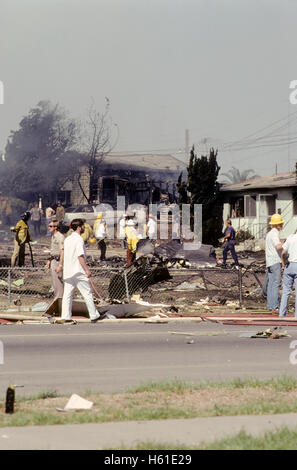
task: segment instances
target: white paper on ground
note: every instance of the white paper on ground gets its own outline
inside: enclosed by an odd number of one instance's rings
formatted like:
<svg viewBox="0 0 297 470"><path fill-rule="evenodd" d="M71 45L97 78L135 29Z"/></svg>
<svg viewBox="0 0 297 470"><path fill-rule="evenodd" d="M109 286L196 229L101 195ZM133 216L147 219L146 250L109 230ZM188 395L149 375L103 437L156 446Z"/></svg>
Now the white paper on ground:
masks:
<svg viewBox="0 0 297 470"><path fill-rule="evenodd" d="M94 403L83 398L76 394L73 394L67 403L64 408L65 411L69 410L80 409L91 409Z"/></svg>

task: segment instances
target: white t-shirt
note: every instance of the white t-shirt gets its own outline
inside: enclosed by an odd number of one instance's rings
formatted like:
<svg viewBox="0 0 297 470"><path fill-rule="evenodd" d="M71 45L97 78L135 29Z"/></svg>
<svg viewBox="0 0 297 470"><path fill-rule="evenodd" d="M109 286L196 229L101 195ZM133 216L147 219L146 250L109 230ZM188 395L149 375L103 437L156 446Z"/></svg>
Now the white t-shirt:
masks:
<svg viewBox="0 0 297 470"><path fill-rule="evenodd" d="M126 219L124 218L122 218L119 223L119 238L120 238L124 239L125 237L125 233Z"/></svg>
<svg viewBox="0 0 297 470"><path fill-rule="evenodd" d="M157 224L155 220L151 218L150 217L147 224L148 230L149 239L150 238L155 238L157 234Z"/></svg>
<svg viewBox="0 0 297 470"><path fill-rule="evenodd" d="M279 253L276 249L276 245L280 244L280 239L279 232L276 228L272 228L268 233L266 237L266 267L269 267L275 264L280 263L281 263L281 258Z"/></svg>
<svg viewBox="0 0 297 470"><path fill-rule="evenodd" d="M107 233L106 232L106 224L104 219L100 220L102 221L96 222L96 223L94 227L94 235L97 240L101 240L105 238L106 238Z"/></svg>
<svg viewBox="0 0 297 470"><path fill-rule="evenodd" d="M283 248L289 255L289 259L288 257L289 262L297 262L297 234L294 234L289 236L283 246Z"/></svg>
<svg viewBox="0 0 297 470"><path fill-rule="evenodd" d="M64 257L63 276L64 280L74 277L77 274L86 274L86 273L80 262L78 258L79 256L83 255L86 261L86 254L84 242L81 236L76 232L74 232L64 240Z"/></svg>

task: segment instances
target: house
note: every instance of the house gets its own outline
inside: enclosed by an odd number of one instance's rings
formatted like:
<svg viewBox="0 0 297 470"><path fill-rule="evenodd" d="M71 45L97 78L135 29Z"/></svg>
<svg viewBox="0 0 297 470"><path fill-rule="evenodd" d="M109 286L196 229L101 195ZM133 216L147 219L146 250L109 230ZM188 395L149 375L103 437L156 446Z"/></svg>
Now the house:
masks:
<svg viewBox="0 0 297 470"><path fill-rule="evenodd" d="M275 213L281 214L285 222L281 235L282 238L286 238L297 230L297 185L295 172L289 172L276 175L255 178L236 183L228 184L224 184L221 188L224 202L223 209L223 219L231 218L233 227L237 230L241 228L245 230L249 230L255 238L265 238L269 225L270 216Z"/></svg>
<svg viewBox="0 0 297 470"><path fill-rule="evenodd" d="M179 174L186 169L186 165L181 161L170 155L142 154L110 153L100 163L95 185L92 189L94 195L95 202L100 203L116 204L117 196L125 196L127 204L139 203L147 205L150 203L167 202L165 201L174 202L178 196L176 184ZM90 194L90 180L87 167L81 169L80 177L66 183L57 196L61 200L73 205L86 204L86 199L83 194L82 189L88 198Z"/></svg>

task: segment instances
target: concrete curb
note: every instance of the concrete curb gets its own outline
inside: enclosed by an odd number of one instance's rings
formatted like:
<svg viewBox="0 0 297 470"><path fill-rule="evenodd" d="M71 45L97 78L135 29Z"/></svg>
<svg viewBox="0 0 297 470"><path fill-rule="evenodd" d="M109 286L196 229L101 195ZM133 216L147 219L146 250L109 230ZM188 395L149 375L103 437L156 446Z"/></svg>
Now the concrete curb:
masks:
<svg viewBox="0 0 297 470"><path fill-rule="evenodd" d="M13 427L0 428L0 449L13 450L86 450L97 450L110 448L117 449L123 446L133 449L133 445L141 441L152 441L176 445L177 450L181 444L192 446L196 446L202 443L208 443L236 434L242 430L254 436L259 436L268 431L274 431L284 426L297 430L297 413L251 416L235 416L187 419L173 419L158 421L138 421L63 425L41 426Z"/></svg>

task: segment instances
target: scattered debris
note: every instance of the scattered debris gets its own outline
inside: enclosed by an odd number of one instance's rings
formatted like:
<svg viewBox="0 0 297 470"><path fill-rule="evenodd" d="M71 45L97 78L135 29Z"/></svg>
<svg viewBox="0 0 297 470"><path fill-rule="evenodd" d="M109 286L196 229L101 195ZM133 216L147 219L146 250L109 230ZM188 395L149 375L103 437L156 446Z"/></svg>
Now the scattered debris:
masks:
<svg viewBox="0 0 297 470"><path fill-rule="evenodd" d="M163 317L162 316L162 319L160 315L156 315L151 317L150 317L145 320L144 323L168 323L168 319L167 319Z"/></svg>
<svg viewBox="0 0 297 470"><path fill-rule="evenodd" d="M175 291L188 290L196 290L197 288L202 289L206 289L204 285L201 284L201 282L184 282L178 286L174 289Z"/></svg>
<svg viewBox="0 0 297 470"><path fill-rule="evenodd" d="M168 269L162 262L153 259L149 261L149 258L143 256L139 258L130 266L124 269L123 271L116 274L111 278L108 289L109 299L124 299L127 295L127 286L130 295L138 291L145 291L149 286L159 282L171 279Z"/></svg>
<svg viewBox="0 0 297 470"><path fill-rule="evenodd" d="M49 306L49 304L45 302L39 302L32 306L32 312L36 311L39 312L46 311Z"/></svg>
<svg viewBox="0 0 297 470"><path fill-rule="evenodd" d="M227 335L228 333L228 332L224 330L225 331L211 332L199 332L197 333L181 332L170 331L167 333L177 335L196 336L212 336L223 335Z"/></svg>
<svg viewBox="0 0 297 470"><path fill-rule="evenodd" d="M65 411L72 410L90 410L93 406L93 402L87 400L83 398L76 394L73 394L68 401L64 408Z"/></svg>
<svg viewBox="0 0 297 470"><path fill-rule="evenodd" d="M283 332L279 330L277 326L271 330L269 327L268 329L263 331L259 331L251 336L248 337L250 338L263 338L276 339L290 337L285 329Z"/></svg>

